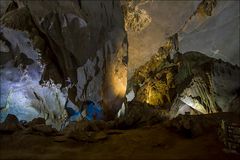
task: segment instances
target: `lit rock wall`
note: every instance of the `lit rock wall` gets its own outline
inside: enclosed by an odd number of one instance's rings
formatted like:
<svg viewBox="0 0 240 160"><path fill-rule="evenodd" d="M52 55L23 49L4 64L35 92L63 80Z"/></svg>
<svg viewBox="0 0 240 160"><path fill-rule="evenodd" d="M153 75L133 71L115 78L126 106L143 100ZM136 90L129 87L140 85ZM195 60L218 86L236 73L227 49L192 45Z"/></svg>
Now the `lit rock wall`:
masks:
<svg viewBox="0 0 240 160"><path fill-rule="evenodd" d="M129 90L134 93L134 97L132 101L139 102L142 104L148 104L163 109L170 110L170 115L175 116L188 112L191 114L204 114L220 112L233 112L240 113L239 110L240 69L238 66L219 60L207 56L199 52L188 52L183 54L179 53L175 54L171 59L168 55L172 47L168 49L167 44L165 47L161 47L156 55L149 61L138 69L129 81Z"/></svg>
<svg viewBox="0 0 240 160"><path fill-rule="evenodd" d="M239 110L239 106L236 101L239 97L240 82L240 68L231 64L205 56L197 52L188 52L179 57L180 63L180 67L175 77L175 85L178 86L176 89L178 93L172 105L171 110L177 113L173 115L183 114L184 110L188 110L188 112L198 114L203 114L219 112L219 111L240 113Z"/></svg>
<svg viewBox="0 0 240 160"><path fill-rule="evenodd" d="M68 97L66 92L61 92L67 88L62 88L61 84L55 84L51 81L47 81L41 84L40 83L45 65L41 64L40 59L40 53L35 49L33 44L27 33L22 31L18 30L11 29L4 26L0 31L1 47L0 53L1 57L0 82L0 122L4 121L8 114L14 114L20 120L29 121L37 117L41 117L45 119L47 125L51 125L56 129L60 130L66 121L67 115L65 108Z"/></svg>
<svg viewBox="0 0 240 160"><path fill-rule="evenodd" d="M180 30L181 27L183 27L188 18L193 14L197 7L200 1L166 1L150 0L146 3L141 3L137 8L142 9L147 12L146 13L151 19L150 24L140 31L136 32L128 29L129 53L129 79L133 75L134 71L140 66L147 62L153 55L157 53L158 49L165 44L168 38L173 35Z"/></svg>

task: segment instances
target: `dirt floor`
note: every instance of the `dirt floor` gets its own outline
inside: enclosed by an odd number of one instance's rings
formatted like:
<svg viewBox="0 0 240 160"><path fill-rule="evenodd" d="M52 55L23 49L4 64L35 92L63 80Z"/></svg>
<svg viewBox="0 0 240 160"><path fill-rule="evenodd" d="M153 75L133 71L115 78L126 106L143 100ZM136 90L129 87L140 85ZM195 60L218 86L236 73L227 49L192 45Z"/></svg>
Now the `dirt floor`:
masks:
<svg viewBox="0 0 240 160"><path fill-rule="evenodd" d="M64 138L62 134L48 136L36 133L30 133L22 131L19 131L12 134L5 134L1 133L0 142L0 159L56 159L132 159L147 159L145 160L154 159L224 159L228 160L235 159L240 159L240 155L223 152L224 145L219 139L215 131L211 132L192 138L188 138L166 127L165 123L160 123L150 126L145 126L134 129L123 130L111 129L104 131L107 136L104 136L97 141L81 142L71 138Z"/></svg>

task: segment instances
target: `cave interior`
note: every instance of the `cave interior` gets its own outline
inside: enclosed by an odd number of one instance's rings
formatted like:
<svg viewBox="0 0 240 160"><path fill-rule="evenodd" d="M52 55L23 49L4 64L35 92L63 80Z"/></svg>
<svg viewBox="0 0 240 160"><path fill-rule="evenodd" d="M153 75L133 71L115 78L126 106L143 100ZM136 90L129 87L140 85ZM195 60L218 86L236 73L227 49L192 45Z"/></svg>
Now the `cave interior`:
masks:
<svg viewBox="0 0 240 160"><path fill-rule="evenodd" d="M1 0L0 6L0 159L132 159L240 159L240 48L239 44L240 16L239 8L240 4L238 0L225 1L217 0L182 1L174 0L169 1L155 0L16 0Z"/></svg>

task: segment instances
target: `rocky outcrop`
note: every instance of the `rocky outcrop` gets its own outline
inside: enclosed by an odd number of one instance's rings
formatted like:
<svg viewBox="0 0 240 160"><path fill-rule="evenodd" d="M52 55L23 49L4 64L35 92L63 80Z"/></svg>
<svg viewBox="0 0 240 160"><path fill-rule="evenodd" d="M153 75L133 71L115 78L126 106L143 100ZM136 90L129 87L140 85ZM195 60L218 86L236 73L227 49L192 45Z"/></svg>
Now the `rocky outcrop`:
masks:
<svg viewBox="0 0 240 160"><path fill-rule="evenodd" d="M238 91L240 86L238 82L240 73L239 68L223 61L210 58L205 56L198 53L187 53L182 56L182 66L179 70L179 72L176 76L176 85L181 87L176 91L181 92L178 99L180 99L193 108L197 107L194 109L201 113L212 113L217 112L221 110L225 112L232 112L238 108L237 106L234 110L230 109L231 101L233 98L238 96ZM188 79L190 82L186 83ZM183 85L187 83L189 85ZM175 104L172 105L175 106Z"/></svg>
<svg viewBox="0 0 240 160"><path fill-rule="evenodd" d="M134 128L146 125L153 125L161 122L167 119L169 119L169 115L167 111L155 106L150 105L150 104L133 101L133 102L128 103L128 105L126 108L125 114L120 116L119 118L115 119L114 124L113 122L112 128L119 129L127 129Z"/></svg>
<svg viewBox="0 0 240 160"><path fill-rule="evenodd" d="M192 115L194 116L188 115L181 116L183 115L181 115L171 120L165 122L165 125L172 131L180 133L183 136L187 138L195 138L199 136L203 136L205 134L209 134L209 133L214 131L215 133L219 132L219 129L221 125L222 121L227 122L236 123L234 124L239 124L239 117L237 114L229 113L214 113L216 114L200 115Z"/></svg>
<svg viewBox="0 0 240 160"><path fill-rule="evenodd" d="M130 80L131 87L135 93L135 97L132 101L137 101L143 103L147 103L155 106L159 106L163 109L170 109L170 113L173 117L178 115L187 113L192 114L202 114L215 113L220 111L229 112L237 112L238 114L239 107L237 107L237 97L239 97L238 91L240 87L239 82L240 68L231 64L208 57L203 54L196 52L189 52L184 54L176 53L172 59L168 56L155 58L156 56L150 61L141 67Z"/></svg>
<svg viewBox="0 0 240 160"><path fill-rule="evenodd" d="M178 67L176 63L171 63L170 54L178 51L177 35L172 36L174 37L170 37L166 44L158 50L158 53L152 57L150 61L138 68L135 72L133 76L129 81L128 86L129 89L133 89L135 93L135 100L140 102L147 103L151 105L165 107L171 104L171 102L175 95L173 91L175 88L174 77L177 72Z"/></svg>
<svg viewBox="0 0 240 160"><path fill-rule="evenodd" d="M22 130L23 128L23 127L20 123L18 119L15 115L9 114L6 118L4 122L2 123L0 123L0 132L3 133L11 134L15 132L16 131Z"/></svg>

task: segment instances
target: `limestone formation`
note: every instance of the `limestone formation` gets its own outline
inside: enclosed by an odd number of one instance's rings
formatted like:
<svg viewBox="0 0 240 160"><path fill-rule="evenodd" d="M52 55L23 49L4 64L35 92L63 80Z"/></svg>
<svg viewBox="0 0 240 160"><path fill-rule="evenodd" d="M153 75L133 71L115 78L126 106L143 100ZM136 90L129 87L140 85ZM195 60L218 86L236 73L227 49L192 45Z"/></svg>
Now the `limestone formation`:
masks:
<svg viewBox="0 0 240 160"><path fill-rule="evenodd" d="M163 108L169 108L173 117L182 114L202 114L215 113L220 111L229 112L238 112L237 101L239 87L239 74L240 76L239 68L228 63L208 57L203 54L196 52L189 52L184 54L176 53L172 60L166 57L159 60L155 57L150 61L143 65L139 71L138 70L130 81L136 95L133 101L137 101L142 103L146 103Z"/></svg>

